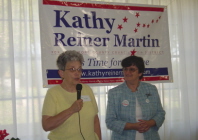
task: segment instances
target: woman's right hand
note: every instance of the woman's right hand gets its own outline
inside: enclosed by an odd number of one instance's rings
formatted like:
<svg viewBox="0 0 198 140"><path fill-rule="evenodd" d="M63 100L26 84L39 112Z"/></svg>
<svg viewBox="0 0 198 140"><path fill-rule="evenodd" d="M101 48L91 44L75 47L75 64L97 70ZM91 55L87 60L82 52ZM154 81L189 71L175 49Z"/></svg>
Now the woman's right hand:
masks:
<svg viewBox="0 0 198 140"><path fill-rule="evenodd" d="M78 112L82 109L83 105L83 101L84 100L80 99L78 100L77 100L72 104L70 108L74 113L77 112Z"/></svg>
<svg viewBox="0 0 198 140"><path fill-rule="evenodd" d="M147 131L147 129L145 129L145 125L143 124L141 123L143 122L138 122L136 123L126 123L125 128L123 129L128 130L135 130L141 133L143 133Z"/></svg>
<svg viewBox="0 0 198 140"><path fill-rule="evenodd" d="M142 130L142 126L140 122L136 122L138 123L133 123L133 129L140 132L141 134Z"/></svg>
<svg viewBox="0 0 198 140"><path fill-rule="evenodd" d="M65 120L66 120L73 114L81 110L83 106L83 101L84 100L80 99L76 101L71 105L71 107L65 110L54 116L43 115L42 118L42 125L44 130L46 131L50 131L56 128L62 124L63 124Z"/></svg>

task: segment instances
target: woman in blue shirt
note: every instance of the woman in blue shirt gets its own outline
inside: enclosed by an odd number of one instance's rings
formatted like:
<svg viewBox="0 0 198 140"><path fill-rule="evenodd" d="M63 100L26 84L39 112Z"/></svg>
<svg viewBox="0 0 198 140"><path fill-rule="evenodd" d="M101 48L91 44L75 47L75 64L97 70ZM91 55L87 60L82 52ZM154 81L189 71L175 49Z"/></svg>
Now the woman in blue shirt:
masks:
<svg viewBox="0 0 198 140"><path fill-rule="evenodd" d="M108 96L108 100L106 118L106 124L109 129L112 130L112 135L111 140L160 140L159 133L158 135L158 130L164 122L165 116L165 112L162 107L161 103L157 89L154 85L140 81L143 77L143 73L145 68L143 59L141 57L133 56L129 56L122 60L122 64L124 77L125 82L118 86L114 88L109 90Z"/></svg>

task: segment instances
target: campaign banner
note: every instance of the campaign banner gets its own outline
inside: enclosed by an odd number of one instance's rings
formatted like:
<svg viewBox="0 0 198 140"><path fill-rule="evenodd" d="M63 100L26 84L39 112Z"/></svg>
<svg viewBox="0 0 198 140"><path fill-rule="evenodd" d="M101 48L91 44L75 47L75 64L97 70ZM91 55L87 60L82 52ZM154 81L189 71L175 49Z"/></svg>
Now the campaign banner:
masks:
<svg viewBox="0 0 198 140"><path fill-rule="evenodd" d="M41 43L42 70L43 80L43 87L49 87L53 85L60 84L62 81L58 73L56 62L58 55L67 50L75 50L81 53L84 58L83 68L81 82L92 85L109 85L118 84L124 81L121 63L122 59L128 56L133 55L139 56L143 58L146 67L142 81L151 82L173 82L172 71L168 26L167 7L162 6L135 4L112 3L84 1L69 1L41 0L39 4Z"/></svg>

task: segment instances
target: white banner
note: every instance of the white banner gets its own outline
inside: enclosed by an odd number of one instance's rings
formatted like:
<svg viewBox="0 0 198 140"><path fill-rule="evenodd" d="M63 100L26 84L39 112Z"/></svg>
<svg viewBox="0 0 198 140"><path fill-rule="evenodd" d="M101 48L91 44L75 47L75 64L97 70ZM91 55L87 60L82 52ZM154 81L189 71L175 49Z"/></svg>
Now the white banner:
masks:
<svg viewBox="0 0 198 140"><path fill-rule="evenodd" d="M81 82L87 84L98 85L117 84L124 81L121 65L121 60L126 57L132 55L143 57L146 67L142 81L152 82L173 82L171 61L167 14L167 10L166 6L141 5L114 3L90 2L71 2L47 0L41 0L39 8L40 12L41 45L42 59L43 87L49 87L50 85L61 84L61 79L58 74L56 64L56 60L59 54L67 50L75 50L80 52L83 56L85 61L83 67Z"/></svg>

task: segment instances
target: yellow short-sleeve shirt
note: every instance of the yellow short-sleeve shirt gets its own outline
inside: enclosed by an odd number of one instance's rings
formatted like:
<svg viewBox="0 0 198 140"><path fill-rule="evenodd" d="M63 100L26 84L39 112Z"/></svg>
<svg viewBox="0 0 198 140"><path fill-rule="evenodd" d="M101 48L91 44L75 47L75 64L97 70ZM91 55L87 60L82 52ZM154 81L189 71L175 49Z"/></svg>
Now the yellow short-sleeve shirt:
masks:
<svg viewBox="0 0 198 140"><path fill-rule="evenodd" d="M79 117L78 113L75 113L71 116L61 125L53 130L49 132L48 138L51 140L83 140L83 138L80 132L80 128L81 126L81 130L83 135L86 140L98 140L98 137L94 131L94 118L98 111L97 105L95 99L93 92L89 86L84 84L82 84L81 98L83 99L83 107L79 113L80 115L80 126L79 125ZM53 87L48 90L45 98L42 111L42 115L54 116L55 115L70 107L77 99L77 94L76 92L72 93L68 92L65 90L59 85Z"/></svg>

